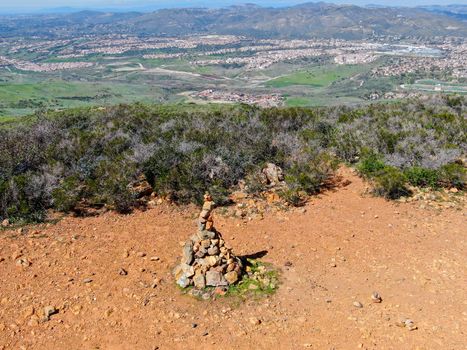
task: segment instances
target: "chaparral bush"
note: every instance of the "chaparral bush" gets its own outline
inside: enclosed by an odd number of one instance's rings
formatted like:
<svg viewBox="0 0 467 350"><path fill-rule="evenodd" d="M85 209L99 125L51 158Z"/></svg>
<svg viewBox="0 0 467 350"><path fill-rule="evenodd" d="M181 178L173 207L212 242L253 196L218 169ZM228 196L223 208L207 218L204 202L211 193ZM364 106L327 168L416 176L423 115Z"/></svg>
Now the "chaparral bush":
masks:
<svg viewBox="0 0 467 350"><path fill-rule="evenodd" d="M204 191L211 191L218 203L226 203L229 194L243 179L250 193L257 193L265 189L259 174L265 163L274 163L283 169L287 185L282 192L284 198L294 204L301 204L304 196L317 193L332 175L338 161L356 164L361 175L374 181L379 194L392 199L407 192L405 185L465 188L465 167L459 162L467 151L465 98L461 96L440 97L434 95L430 99L352 107L282 108L263 109L244 105L227 106L223 105L119 105L115 107L71 109L59 112L40 112L0 128L0 219L41 221L49 208L64 211L74 210L78 205L106 206L122 212L129 212L137 201L128 185L144 174L156 192L179 202L201 202Z"/></svg>

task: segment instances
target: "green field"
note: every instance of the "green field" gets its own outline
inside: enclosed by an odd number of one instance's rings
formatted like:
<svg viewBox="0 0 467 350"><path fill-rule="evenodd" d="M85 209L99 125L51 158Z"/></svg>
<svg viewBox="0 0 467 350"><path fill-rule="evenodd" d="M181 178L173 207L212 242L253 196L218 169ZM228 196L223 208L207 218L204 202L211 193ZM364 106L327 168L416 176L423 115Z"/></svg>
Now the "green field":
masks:
<svg viewBox="0 0 467 350"><path fill-rule="evenodd" d="M165 98L162 90L156 86L141 84L135 84L104 82L100 83L78 82L67 82L56 80L49 80L51 81L23 83L24 84L14 83L0 84L0 116L11 116L28 114L39 108L68 108L85 106L90 105L103 105L134 102L138 101L150 103L159 102Z"/></svg>
<svg viewBox="0 0 467 350"><path fill-rule="evenodd" d="M309 98L299 97L288 97L285 102L287 106L291 107L295 107L308 106L312 104L312 102Z"/></svg>
<svg viewBox="0 0 467 350"><path fill-rule="evenodd" d="M456 93L467 94L467 84L463 84L455 82L448 82L430 79L422 79L417 81L413 84L406 84L402 87L409 90L414 90L430 92L441 92Z"/></svg>
<svg viewBox="0 0 467 350"><path fill-rule="evenodd" d="M329 65L331 66L314 67L305 70L301 70L288 75L285 75L271 80L266 83L266 85L274 88L281 88L296 85L304 85L314 87L324 87L328 86L332 83L344 79L349 78L354 75L368 71L369 66L357 65Z"/></svg>
<svg viewBox="0 0 467 350"><path fill-rule="evenodd" d="M93 67L53 72L41 72L22 71L14 68L0 70L0 117L16 117L30 114L39 109L58 109L137 102L150 103L167 103L190 102L187 93L209 89L216 91L239 92L252 95L269 94L278 94L283 96L285 106L292 107L368 103L367 96L374 92L385 93L398 88L405 81L397 78L370 78L369 71L383 62L377 61L371 64L351 65L334 65L328 60L316 62L305 61L279 62L263 70L248 70L241 67L228 67L221 65L197 66L190 63L189 59L184 58L166 59L146 59L139 57L105 57L101 55L92 55L79 59L84 61L89 60L96 63ZM440 82L426 79L404 87L413 90L422 90L430 92L439 87ZM461 84L444 83L442 91L465 93L465 86ZM52 56L45 61L60 61Z"/></svg>

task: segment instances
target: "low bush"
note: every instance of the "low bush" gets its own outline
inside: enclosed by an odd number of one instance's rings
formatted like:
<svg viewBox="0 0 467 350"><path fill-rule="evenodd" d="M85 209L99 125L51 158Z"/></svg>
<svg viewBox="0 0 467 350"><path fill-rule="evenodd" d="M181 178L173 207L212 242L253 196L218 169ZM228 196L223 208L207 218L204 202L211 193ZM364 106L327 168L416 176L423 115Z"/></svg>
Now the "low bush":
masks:
<svg viewBox="0 0 467 350"><path fill-rule="evenodd" d="M418 167L412 167L405 170L404 173L406 177L408 182L413 186L420 187L425 187L438 188L440 184L440 172L435 169L429 169Z"/></svg>
<svg viewBox="0 0 467 350"><path fill-rule="evenodd" d="M394 167L386 166L374 179L375 183L375 187L374 191L377 195L382 196L388 199L396 199L402 196L406 196L410 194L410 192L407 188L407 179L403 173L398 169Z"/></svg>
<svg viewBox="0 0 467 350"><path fill-rule="evenodd" d="M375 153L366 151L362 156L362 158L357 165L357 169L360 175L367 178L372 178L380 175L382 171L386 169L386 165L379 155Z"/></svg>
<svg viewBox="0 0 467 350"><path fill-rule="evenodd" d="M388 198L394 198L405 192L405 183L420 186L437 186L465 188L465 169L455 161L465 156L467 149L465 96L442 98L434 95L428 100L410 100L389 104L376 104L360 107L296 108L261 108L244 105L229 106L211 105L120 105L112 107L71 109L59 112L40 111L35 115L0 128L0 219L41 221L49 208L65 211L73 210L80 203L96 206L108 206L122 212L129 212L137 202L127 186L144 173L156 192L181 203L200 202L205 191L211 191L218 204L227 203L229 194L243 179L251 193L258 193L265 189L260 177L262 165L271 161L283 169L287 185L281 194L290 204L301 205L304 197L319 192L334 172L338 160L357 164L358 171L365 178L374 179L379 193Z"/></svg>
<svg viewBox="0 0 467 350"><path fill-rule="evenodd" d="M467 177L467 173L466 169L463 165L455 163L451 163L445 165L440 168L439 173L439 182L441 186L446 187L454 187L461 190L466 189Z"/></svg>
<svg viewBox="0 0 467 350"><path fill-rule="evenodd" d="M81 185L78 176L71 176L64 179L59 185L59 186L52 191L53 202L56 209L60 211L67 212L71 211L78 203L81 197L82 191Z"/></svg>

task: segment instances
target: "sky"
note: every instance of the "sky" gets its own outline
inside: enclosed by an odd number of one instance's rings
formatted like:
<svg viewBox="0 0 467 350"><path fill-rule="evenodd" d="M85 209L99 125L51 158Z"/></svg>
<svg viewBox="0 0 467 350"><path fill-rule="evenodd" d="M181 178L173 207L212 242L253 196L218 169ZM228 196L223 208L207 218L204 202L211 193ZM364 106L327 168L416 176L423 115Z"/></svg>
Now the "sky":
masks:
<svg viewBox="0 0 467 350"><path fill-rule="evenodd" d="M106 9L135 10L177 7L188 7L192 6L213 7L219 7L238 4L249 3L254 3L265 6L284 6L297 4L307 2L308 0L221 0L214 1L204 0L18 0L12 1L4 0L0 0L0 12L12 12L16 11L25 12L32 12L40 10L61 7L65 7L97 9ZM326 2L341 3L351 3L357 5L376 4L380 5L403 6L412 6L438 4L443 5L455 3L467 5L467 0L368 0L325 0Z"/></svg>

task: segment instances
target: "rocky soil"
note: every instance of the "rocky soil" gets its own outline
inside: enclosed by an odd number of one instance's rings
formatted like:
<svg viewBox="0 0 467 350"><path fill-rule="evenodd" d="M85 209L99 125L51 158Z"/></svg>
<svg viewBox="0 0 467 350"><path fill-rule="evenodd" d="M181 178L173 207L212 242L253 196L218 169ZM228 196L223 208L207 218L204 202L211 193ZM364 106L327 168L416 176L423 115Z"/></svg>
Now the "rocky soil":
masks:
<svg viewBox="0 0 467 350"><path fill-rule="evenodd" d="M97 217L83 218L66 217L56 224L0 231L0 349L302 349L465 349L467 322L467 226L465 206L442 206L422 205L418 202L391 202L363 195L366 185L348 170L343 168L342 175L346 184L313 198L306 207L287 211L269 212L253 218L215 215L216 226L239 256L257 256L281 269L281 284L276 294L258 299L219 298L207 301L184 295L176 285L171 273L179 258L184 242L196 228L197 208L179 209L163 205L147 211L124 216L109 212ZM456 193L457 199L463 199L464 194Z"/></svg>

